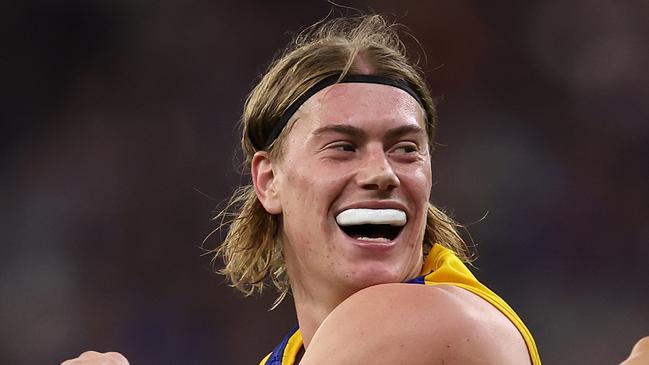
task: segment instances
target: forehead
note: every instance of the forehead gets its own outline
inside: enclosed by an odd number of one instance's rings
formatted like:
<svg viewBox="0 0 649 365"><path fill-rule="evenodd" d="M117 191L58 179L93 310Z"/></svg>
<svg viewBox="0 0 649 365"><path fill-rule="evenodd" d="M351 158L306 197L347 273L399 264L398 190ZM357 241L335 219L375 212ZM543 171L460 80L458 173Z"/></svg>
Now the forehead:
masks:
<svg viewBox="0 0 649 365"><path fill-rule="evenodd" d="M415 124L425 129L424 111L417 101L405 91L395 87L386 85L365 83L342 83L330 86L318 92L301 106L296 116L301 120L294 127L304 131L311 130L329 124L351 124L364 129L381 130L405 124Z"/></svg>

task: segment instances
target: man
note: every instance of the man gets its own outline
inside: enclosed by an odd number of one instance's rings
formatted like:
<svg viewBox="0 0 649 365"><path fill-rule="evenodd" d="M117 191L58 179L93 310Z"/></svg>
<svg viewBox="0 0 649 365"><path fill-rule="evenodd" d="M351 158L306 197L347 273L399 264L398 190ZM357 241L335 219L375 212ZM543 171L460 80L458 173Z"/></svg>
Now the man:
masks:
<svg viewBox="0 0 649 365"><path fill-rule="evenodd" d="M395 27L376 15L329 20L302 32L275 62L249 96L244 108L242 145L254 184L239 189L228 207L235 210L226 239L215 253L226 262L222 272L234 286L250 296L271 282L279 292L278 303L291 291L300 325L260 362L266 365L363 364L541 364L533 338L521 320L504 301L476 280L463 263L471 257L456 229L458 225L429 202L432 184L431 157L436 121L434 105L421 73L407 58ZM119 353L87 353L64 364L98 364L103 359L117 364L128 363Z"/></svg>
<svg viewBox="0 0 649 365"><path fill-rule="evenodd" d="M264 282L272 281L280 293L279 301L290 291L295 303L299 326L261 364L397 364L457 363L536 364L541 363L532 337L512 308L476 280L461 262L469 256L452 220L429 203L432 184L431 157L436 118L432 100L421 73L407 59L395 28L378 15L330 20L307 30L275 61L247 99L243 115L243 148L251 168L252 184L232 199L240 208L219 251L227 264L222 271L236 287L248 294L262 290Z"/></svg>

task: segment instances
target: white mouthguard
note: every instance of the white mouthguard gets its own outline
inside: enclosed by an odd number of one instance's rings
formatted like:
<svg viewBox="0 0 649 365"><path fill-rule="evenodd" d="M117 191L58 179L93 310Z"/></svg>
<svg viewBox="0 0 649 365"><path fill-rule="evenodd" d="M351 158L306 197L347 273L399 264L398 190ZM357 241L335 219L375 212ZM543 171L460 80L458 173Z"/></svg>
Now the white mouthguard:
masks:
<svg viewBox="0 0 649 365"><path fill-rule="evenodd" d="M368 224L385 224L395 226L401 226L405 225L407 220L405 212L395 209L348 209L336 215L336 221L340 226L344 226Z"/></svg>

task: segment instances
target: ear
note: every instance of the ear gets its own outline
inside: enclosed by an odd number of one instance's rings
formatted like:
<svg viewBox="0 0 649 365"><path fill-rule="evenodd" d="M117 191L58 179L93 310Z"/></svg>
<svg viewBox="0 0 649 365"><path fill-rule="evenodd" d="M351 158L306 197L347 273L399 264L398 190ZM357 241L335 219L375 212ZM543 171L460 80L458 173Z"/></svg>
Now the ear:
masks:
<svg viewBox="0 0 649 365"><path fill-rule="evenodd" d="M282 212L281 203L279 196L279 192L277 188L277 182L275 174L273 170L273 164L269 156L267 151L257 151L253 157L251 164L251 172L254 189L259 200L267 212L271 214L278 214Z"/></svg>

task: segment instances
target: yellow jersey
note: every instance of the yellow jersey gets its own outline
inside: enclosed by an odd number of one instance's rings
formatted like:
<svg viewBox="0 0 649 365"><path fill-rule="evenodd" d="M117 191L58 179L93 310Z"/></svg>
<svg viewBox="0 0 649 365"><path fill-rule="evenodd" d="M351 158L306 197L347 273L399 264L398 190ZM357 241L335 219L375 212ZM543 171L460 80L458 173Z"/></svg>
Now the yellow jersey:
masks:
<svg viewBox="0 0 649 365"><path fill-rule="evenodd" d="M429 285L438 285L443 284L456 286L472 292L490 303L506 316L516 327L522 335L527 346L531 361L533 365L541 365L540 357L533 337L520 318L504 300L478 281L461 260L450 250L436 243L427 256L420 276L407 282L409 283ZM298 354L303 346L302 335L296 326L282 341L276 348L261 361L259 365L294 365Z"/></svg>

